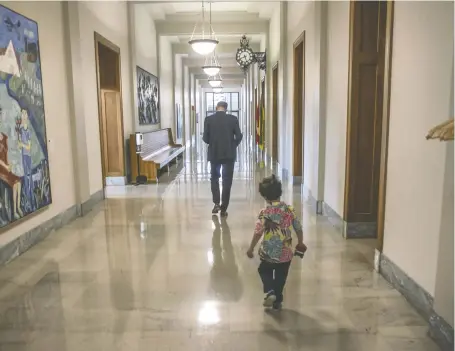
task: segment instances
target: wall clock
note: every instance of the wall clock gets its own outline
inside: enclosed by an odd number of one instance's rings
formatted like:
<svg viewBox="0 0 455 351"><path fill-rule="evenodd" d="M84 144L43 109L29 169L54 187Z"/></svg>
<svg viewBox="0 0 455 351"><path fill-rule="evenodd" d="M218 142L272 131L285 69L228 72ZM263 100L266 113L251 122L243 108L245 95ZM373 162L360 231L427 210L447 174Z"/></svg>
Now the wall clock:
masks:
<svg viewBox="0 0 455 351"><path fill-rule="evenodd" d="M259 69L264 70L265 72L266 66L266 52L254 52L249 45L249 41L245 35L243 35L240 41L240 48L237 49L236 60L238 64L246 74L247 71L250 65L254 63L258 63Z"/></svg>
<svg viewBox="0 0 455 351"><path fill-rule="evenodd" d="M254 59L254 54L253 50L249 47L248 46L246 47L242 47L238 49L237 48L236 60L239 65L243 68L247 67L253 63Z"/></svg>

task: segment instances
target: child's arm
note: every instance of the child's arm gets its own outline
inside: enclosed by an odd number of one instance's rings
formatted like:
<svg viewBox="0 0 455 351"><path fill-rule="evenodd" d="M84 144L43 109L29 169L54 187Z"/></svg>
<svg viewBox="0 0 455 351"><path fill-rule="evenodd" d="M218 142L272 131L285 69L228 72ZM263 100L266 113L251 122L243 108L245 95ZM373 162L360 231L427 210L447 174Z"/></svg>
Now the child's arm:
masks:
<svg viewBox="0 0 455 351"><path fill-rule="evenodd" d="M291 208L293 216L293 220L292 224L294 229L295 230L298 241L298 245L303 244L303 231L302 226L300 221L297 217L293 208Z"/></svg>
<svg viewBox="0 0 455 351"><path fill-rule="evenodd" d="M247 252L248 257L252 258L253 257L253 253L256 246L262 237L264 230L263 220L260 215L256 223L256 224L253 237L251 241L250 246Z"/></svg>

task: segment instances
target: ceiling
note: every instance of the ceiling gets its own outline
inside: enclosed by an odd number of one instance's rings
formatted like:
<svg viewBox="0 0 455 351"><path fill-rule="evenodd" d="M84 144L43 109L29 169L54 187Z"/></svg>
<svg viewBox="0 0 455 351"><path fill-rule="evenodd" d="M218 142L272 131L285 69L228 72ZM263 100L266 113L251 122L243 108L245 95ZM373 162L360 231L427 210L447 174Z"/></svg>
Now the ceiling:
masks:
<svg viewBox="0 0 455 351"><path fill-rule="evenodd" d="M230 1L228 2L214 2L211 4L212 18L213 23L220 20L225 21L229 18L232 18L237 21L240 19L238 15L250 18L252 15L262 19L270 19L274 10L279 2L248 2ZM150 3L142 4L154 19L166 19L166 16L178 15L184 17L188 17L201 16L202 2L170 2L168 3ZM209 16L209 10L210 6L208 2L205 2L206 13L207 19Z"/></svg>
<svg viewBox="0 0 455 351"><path fill-rule="evenodd" d="M236 85L243 81L243 74L235 60L236 49L240 46L241 33L246 34L254 51L259 51L260 45L266 43L266 35L269 27L268 22L281 3L277 1L217 1L212 3L204 2L206 24L211 19L213 30L220 43L217 50L217 56L222 67L221 74L226 82ZM158 2L149 1L147 2L135 2L136 6L139 6L149 13L155 25L161 36L172 43L175 56L181 55L183 59L183 64L191 69L200 69L206 59L194 53L188 43L194 30L197 38L202 30L202 2L189 1L173 2L162 1ZM211 6L211 15L208 14ZM200 80L201 85L204 80Z"/></svg>

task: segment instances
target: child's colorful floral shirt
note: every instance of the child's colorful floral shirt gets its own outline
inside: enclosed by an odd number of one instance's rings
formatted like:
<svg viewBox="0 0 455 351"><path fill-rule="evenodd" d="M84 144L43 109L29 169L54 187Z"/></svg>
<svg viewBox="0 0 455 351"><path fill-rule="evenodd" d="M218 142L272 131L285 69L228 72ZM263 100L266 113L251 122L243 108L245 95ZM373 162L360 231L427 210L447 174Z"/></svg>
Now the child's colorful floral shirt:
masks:
<svg viewBox="0 0 455 351"><path fill-rule="evenodd" d="M259 251L259 255L263 260L274 263L282 263L291 261L293 256L292 239L292 234L302 229L301 223L296 216L293 208L282 202L276 202L269 205L264 209L259 214L254 233L255 236L264 237Z"/></svg>

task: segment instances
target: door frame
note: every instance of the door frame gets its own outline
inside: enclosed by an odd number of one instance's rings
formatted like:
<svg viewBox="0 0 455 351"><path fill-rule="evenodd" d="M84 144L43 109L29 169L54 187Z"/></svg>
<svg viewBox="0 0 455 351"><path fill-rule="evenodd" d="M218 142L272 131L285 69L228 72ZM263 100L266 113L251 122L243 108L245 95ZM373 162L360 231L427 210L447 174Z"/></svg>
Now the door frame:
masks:
<svg viewBox="0 0 455 351"><path fill-rule="evenodd" d="M279 62L275 62L277 63L272 67L272 106L271 105L272 111L272 143L273 141L272 150L272 157L274 161L279 162L279 134L278 105L278 82L279 66ZM276 73L276 78L274 77Z"/></svg>
<svg viewBox="0 0 455 351"><path fill-rule="evenodd" d="M104 132L102 122L102 104L100 80L100 70L99 51L98 46L100 44L110 49L118 55L118 67L117 71L118 83L118 88L120 96L120 102L121 124L120 123L122 137L121 150L124 174L123 177L125 177L126 170L125 157L125 147L124 126L123 105L122 86L121 63L121 55L119 47L95 31L94 34L95 56L97 89L98 113L101 157L102 162L102 177L103 189L106 185L106 174L104 152Z"/></svg>
<svg viewBox="0 0 455 351"><path fill-rule="evenodd" d="M381 145L380 152L379 177L377 207L376 250L382 254L384 239L385 214L386 198L387 172L390 111L391 81L392 65L393 33L394 11L394 0L386 0L386 7L385 43L384 52L384 75L382 104ZM347 201L349 186L348 178L349 144L350 137L349 133L350 129L349 127L350 119L348 119L346 138L346 170L344 200L344 216L346 216L348 208ZM350 39L349 50L349 61L348 76L349 76L347 101L348 105L347 111L348 117L351 110L351 92L353 61L352 56L354 43ZM355 2L350 2L350 18L353 18L355 9ZM349 30L351 39L354 33L354 21L351 20Z"/></svg>
<svg viewBox="0 0 455 351"><path fill-rule="evenodd" d="M306 93L305 88L305 74L306 76L305 68L306 60L305 56L306 46L306 31L303 31L293 44L293 164L292 175L294 180L300 179L300 182L303 183L304 167L304 145L305 123L305 97ZM296 83L297 81L296 71L297 63L296 57L297 53L297 48L302 44L302 97L301 95L302 112L300 116L298 116L298 112L296 108L298 101L298 91ZM302 125L300 129L301 147L296 147L296 135L297 131L296 124L298 128L297 122L300 117ZM299 159L300 167L296 167L296 160ZM298 168L301 175L295 176L295 174ZM296 154L295 149L300 149L301 154Z"/></svg>
<svg viewBox="0 0 455 351"><path fill-rule="evenodd" d="M392 61L393 39L394 7L394 0L387 0L385 48L384 82L383 106L382 117L382 133L381 152L379 178L378 210L377 221L377 240L376 249L382 253L383 249L384 237L385 215L386 197L387 175L388 150L390 115L391 85Z"/></svg>

